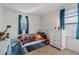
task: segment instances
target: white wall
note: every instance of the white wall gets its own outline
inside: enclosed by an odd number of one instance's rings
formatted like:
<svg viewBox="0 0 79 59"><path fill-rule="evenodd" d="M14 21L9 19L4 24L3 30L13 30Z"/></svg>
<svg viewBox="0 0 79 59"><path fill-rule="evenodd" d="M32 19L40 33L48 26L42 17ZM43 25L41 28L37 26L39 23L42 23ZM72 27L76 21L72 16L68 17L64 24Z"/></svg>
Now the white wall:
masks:
<svg viewBox="0 0 79 59"><path fill-rule="evenodd" d="M28 33L35 33L39 31L40 27L40 16L33 15L29 15L29 24L30 22L29 26L30 26L29 30L30 32Z"/></svg>
<svg viewBox="0 0 79 59"><path fill-rule="evenodd" d="M4 7L3 10L3 17L2 24L3 22L2 26L3 32L5 30L6 26L6 25L10 25L13 26L9 29L8 33L9 31L10 35L15 36L18 34L18 15L20 14L24 16L28 16L29 18L29 30L31 34L34 33L36 33L39 29L40 20L40 16L34 15L30 15L19 12L18 12L15 10L9 9Z"/></svg>
<svg viewBox="0 0 79 59"><path fill-rule="evenodd" d="M39 21L41 21L41 25L40 28L43 29L47 29L50 30L55 28L53 27L55 27L58 20L58 15L57 17L58 13L57 11L54 12L52 12L45 15L41 16L41 20Z"/></svg>
<svg viewBox="0 0 79 59"><path fill-rule="evenodd" d="M0 32L2 27L2 25L1 27L2 19L2 6L0 4Z"/></svg>
<svg viewBox="0 0 79 59"><path fill-rule="evenodd" d="M18 30L17 25L18 27L18 19L17 21L18 17L17 18L18 14L18 13L12 10L5 8L3 8L3 13L2 17L3 15L2 23L2 27L3 31L2 29L3 32L5 30L7 25L11 25L12 26L9 30L10 35L14 35L13 36L17 35Z"/></svg>

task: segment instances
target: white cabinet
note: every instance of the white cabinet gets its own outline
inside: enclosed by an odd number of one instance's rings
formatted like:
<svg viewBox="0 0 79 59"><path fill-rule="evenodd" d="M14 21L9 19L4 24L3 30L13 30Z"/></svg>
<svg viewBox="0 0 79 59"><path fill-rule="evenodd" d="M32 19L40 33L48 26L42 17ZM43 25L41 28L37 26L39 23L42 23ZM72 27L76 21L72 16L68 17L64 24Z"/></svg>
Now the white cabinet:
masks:
<svg viewBox="0 0 79 59"><path fill-rule="evenodd" d="M55 29L54 31L52 30L49 32L50 36L49 34L50 38L50 45L52 45L60 49L61 49L61 40L62 42L61 38L61 34L60 30L56 31Z"/></svg>

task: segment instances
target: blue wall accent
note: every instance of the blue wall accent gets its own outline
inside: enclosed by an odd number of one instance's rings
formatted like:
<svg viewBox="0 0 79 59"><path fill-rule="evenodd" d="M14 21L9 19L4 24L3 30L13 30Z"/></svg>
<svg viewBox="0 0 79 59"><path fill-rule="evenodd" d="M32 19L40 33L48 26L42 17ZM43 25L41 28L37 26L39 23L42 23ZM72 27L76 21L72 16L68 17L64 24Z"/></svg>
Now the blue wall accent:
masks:
<svg viewBox="0 0 79 59"><path fill-rule="evenodd" d="M26 34L29 33L29 23L28 16L24 16L26 17L26 31L25 32Z"/></svg>
<svg viewBox="0 0 79 59"><path fill-rule="evenodd" d="M76 35L76 39L79 39L79 2L78 4L78 8L77 6L78 14L78 18L77 29Z"/></svg>
<svg viewBox="0 0 79 59"><path fill-rule="evenodd" d="M61 9L60 12L60 25L61 29L65 30L64 29L64 19L65 13L65 9Z"/></svg>
<svg viewBox="0 0 79 59"><path fill-rule="evenodd" d="M18 34L22 34L22 22L21 24L22 20L22 15L19 15L18 18Z"/></svg>

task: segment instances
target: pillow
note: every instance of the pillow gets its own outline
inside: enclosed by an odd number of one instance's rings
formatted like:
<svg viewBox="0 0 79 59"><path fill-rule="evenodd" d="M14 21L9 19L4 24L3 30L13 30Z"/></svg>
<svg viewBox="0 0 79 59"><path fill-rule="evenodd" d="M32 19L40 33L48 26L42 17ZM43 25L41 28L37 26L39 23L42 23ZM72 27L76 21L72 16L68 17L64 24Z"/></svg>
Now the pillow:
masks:
<svg viewBox="0 0 79 59"><path fill-rule="evenodd" d="M29 36L29 40L30 42L35 41L36 41L35 36Z"/></svg>
<svg viewBox="0 0 79 59"><path fill-rule="evenodd" d="M27 37L23 37L21 41L22 41L23 45L26 43L29 43L29 39Z"/></svg>
<svg viewBox="0 0 79 59"><path fill-rule="evenodd" d="M43 32L37 32L37 34L39 34L44 38L42 39L47 39L47 35Z"/></svg>
<svg viewBox="0 0 79 59"><path fill-rule="evenodd" d="M18 36L18 39L21 39L22 37L23 36Z"/></svg>
<svg viewBox="0 0 79 59"><path fill-rule="evenodd" d="M36 40L42 40L43 38L40 34L36 34L35 37Z"/></svg>
<svg viewBox="0 0 79 59"><path fill-rule="evenodd" d="M25 43L29 43L30 42L28 38L29 37L23 36L19 36L18 39L22 42L23 46Z"/></svg>
<svg viewBox="0 0 79 59"><path fill-rule="evenodd" d="M42 34L40 35L44 38L42 39L47 39L47 38L46 34Z"/></svg>

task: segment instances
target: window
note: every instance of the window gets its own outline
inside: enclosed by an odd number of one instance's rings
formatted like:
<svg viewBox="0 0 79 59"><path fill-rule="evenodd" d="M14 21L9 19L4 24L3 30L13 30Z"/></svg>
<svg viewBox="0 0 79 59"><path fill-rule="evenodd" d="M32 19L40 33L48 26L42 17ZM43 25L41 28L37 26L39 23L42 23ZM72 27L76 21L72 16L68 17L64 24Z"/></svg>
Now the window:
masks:
<svg viewBox="0 0 79 59"><path fill-rule="evenodd" d="M22 29L24 35L25 33L26 27L26 23L22 23Z"/></svg>
<svg viewBox="0 0 79 59"><path fill-rule="evenodd" d="M25 34L26 28L26 19L27 18L23 17L22 22L22 29L23 33L21 34Z"/></svg>
<svg viewBox="0 0 79 59"><path fill-rule="evenodd" d="M78 18L77 14L77 10L75 9L73 10L72 10L68 12L65 13L65 24L66 36L75 37L76 37L76 32L77 28L76 30L77 26L78 19L76 18Z"/></svg>
<svg viewBox="0 0 79 59"><path fill-rule="evenodd" d="M29 23L28 16L24 16L20 15L18 17L18 34L25 34L29 33Z"/></svg>

